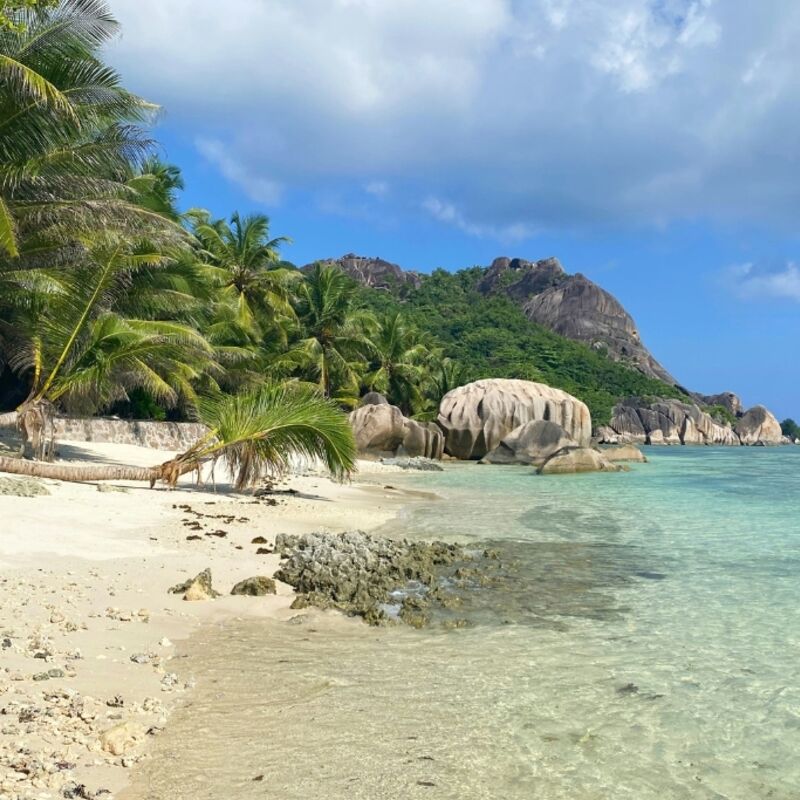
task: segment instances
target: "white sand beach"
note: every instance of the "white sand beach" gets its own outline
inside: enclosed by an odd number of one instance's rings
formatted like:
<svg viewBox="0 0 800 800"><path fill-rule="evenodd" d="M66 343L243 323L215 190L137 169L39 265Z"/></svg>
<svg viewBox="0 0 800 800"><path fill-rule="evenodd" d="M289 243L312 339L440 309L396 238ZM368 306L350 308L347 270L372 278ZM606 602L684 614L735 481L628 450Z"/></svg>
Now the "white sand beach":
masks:
<svg viewBox="0 0 800 800"><path fill-rule="evenodd" d="M275 487L275 493L261 497L231 494L224 486L196 486L188 475L174 491L134 483L80 484L40 481L48 494L34 497L0 496L0 638L2 658L0 669L0 798L85 797L104 788L115 794L125 785L127 770L147 754L148 743L164 726L170 711L194 684L190 667L175 655L177 643L202 624L227 617L266 616L290 619L293 594L289 586L278 584L277 594L263 597L230 596L232 584L250 577L274 573L278 556L257 553L260 546L268 550L276 534L373 529L394 516L411 495L386 485L394 468L364 461L354 482L343 486L317 474L293 477ZM61 447L62 457L77 463L157 464L174 454L126 445L71 443ZM189 603L167 589L210 567L218 600Z"/></svg>

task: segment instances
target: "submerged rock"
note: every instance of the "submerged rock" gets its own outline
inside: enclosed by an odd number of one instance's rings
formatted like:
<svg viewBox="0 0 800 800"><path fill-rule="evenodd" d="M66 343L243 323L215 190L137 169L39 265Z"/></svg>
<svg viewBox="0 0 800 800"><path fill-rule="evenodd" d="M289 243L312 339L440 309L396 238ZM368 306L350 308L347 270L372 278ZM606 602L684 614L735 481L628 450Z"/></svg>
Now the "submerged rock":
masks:
<svg viewBox="0 0 800 800"><path fill-rule="evenodd" d="M429 458L419 457L395 457L393 458L386 458L382 459L382 463L390 466L395 466L407 470L432 471L443 471L443 467L436 461Z"/></svg>
<svg viewBox="0 0 800 800"><path fill-rule="evenodd" d="M625 445L606 449L602 451L602 455L609 461L613 463L624 462L631 462L646 463L647 459L640 449L631 445Z"/></svg>
<svg viewBox="0 0 800 800"><path fill-rule="evenodd" d="M276 594L276 582L271 578L263 576L255 576L239 582L232 588L231 595L262 596L270 594Z"/></svg>
<svg viewBox="0 0 800 800"><path fill-rule="evenodd" d="M299 594L291 607L297 609L311 605L322 608L333 608L362 617L371 624L379 624L387 619L385 605L402 602L409 618L418 611L412 600L402 601L395 596L411 585L416 587L415 595L424 595L439 585L439 578L448 568L472 558L460 546L437 542L432 543L399 541L371 536L361 532L351 532L338 535L308 534L301 536L277 535L276 551L286 559L274 577L292 586ZM435 596L426 600L429 604L435 602Z"/></svg>
<svg viewBox="0 0 800 800"><path fill-rule="evenodd" d="M570 474L592 472L619 472L622 468L608 461L601 452L590 448L572 448L560 452L554 455L543 464L538 470L538 474Z"/></svg>

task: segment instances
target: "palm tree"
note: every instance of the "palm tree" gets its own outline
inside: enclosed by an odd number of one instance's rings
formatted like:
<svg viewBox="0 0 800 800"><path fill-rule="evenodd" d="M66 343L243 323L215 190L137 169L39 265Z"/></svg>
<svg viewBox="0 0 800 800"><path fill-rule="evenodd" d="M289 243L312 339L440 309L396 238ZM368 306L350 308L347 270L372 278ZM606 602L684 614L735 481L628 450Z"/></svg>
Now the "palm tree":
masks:
<svg viewBox="0 0 800 800"><path fill-rule="evenodd" d="M0 456L0 472L70 481L137 480L150 482L151 487L159 480L174 488L180 476L222 459L234 477L234 488L239 491L251 486L263 475L281 475L290 468L292 458L319 459L336 479L344 479L355 470L356 448L352 430L346 417L332 402L307 389L290 385L268 384L253 393L235 396L223 395L200 403L200 419L208 426L208 433L191 448L170 461L148 468L117 466L77 466L26 461Z"/></svg>
<svg viewBox="0 0 800 800"><path fill-rule="evenodd" d="M420 388L425 372L426 363L430 354L428 348L422 343L419 332L398 312L387 314L380 318L370 338L374 351L371 372L364 378L367 388L383 393L407 415L419 409L422 399Z"/></svg>
<svg viewBox="0 0 800 800"><path fill-rule="evenodd" d="M247 331L254 341L260 343L271 334L285 341L285 322L294 318L290 291L292 283L297 277L295 271L283 268L279 263L279 247L290 240L285 237L270 238L268 217L263 215L241 216L238 212L233 214L229 222L222 219L212 220L206 211L194 210L187 215L193 232L201 248L200 257L206 265L209 279L219 290L216 302L235 310L238 327Z"/></svg>
<svg viewBox="0 0 800 800"><path fill-rule="evenodd" d="M302 374L316 384L326 397L335 397L342 402L353 405L357 402L359 384L367 364L366 357L373 349L367 332L374 323L372 315L356 306L358 286L346 275L335 267L318 263L307 273L298 290L297 313L303 338L294 345L287 357L298 365Z"/></svg>
<svg viewBox="0 0 800 800"><path fill-rule="evenodd" d="M98 55L119 29L103 0L64 0L49 12L21 11L15 15L23 26L0 31L0 256L21 261L17 268L69 263L82 246L81 236L99 229L114 230L136 235L150 230L155 216L161 229L165 218L137 202L137 189L128 184L133 165L143 163L152 144L137 126L150 120L157 108L121 87L118 74L101 61Z"/></svg>

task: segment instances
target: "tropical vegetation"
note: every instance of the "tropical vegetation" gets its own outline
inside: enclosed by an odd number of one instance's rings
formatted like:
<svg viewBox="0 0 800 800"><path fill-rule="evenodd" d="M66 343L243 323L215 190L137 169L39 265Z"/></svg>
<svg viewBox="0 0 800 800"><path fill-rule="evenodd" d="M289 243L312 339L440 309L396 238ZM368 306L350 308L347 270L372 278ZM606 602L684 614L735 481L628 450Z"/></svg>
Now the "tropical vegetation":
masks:
<svg viewBox="0 0 800 800"><path fill-rule="evenodd" d="M28 1L0 3L0 411L21 430L30 455L45 461L52 456L54 414L106 414L206 422L210 435L173 461L135 474L144 479L173 481L181 474L222 458L229 463L241 488L265 471L285 469L290 453L322 458L337 475L353 468L353 444L344 412L369 391L382 392L408 416L432 418L444 393L472 379L500 376L539 380L567 390L587 402L597 422L605 422L615 401L626 395L680 396L680 391L528 321L518 306L501 293L485 297L476 287L486 270L475 267L455 273L436 271L415 287L404 286L380 293L359 285L332 264L317 263L300 271L281 256L288 239L273 233L266 215L237 213L221 219L202 209L181 210L182 177L179 168L162 160L148 131L159 109L126 89L101 54L119 30L104 0L62 0L53 3ZM70 472L64 467L3 459L0 469Z"/></svg>

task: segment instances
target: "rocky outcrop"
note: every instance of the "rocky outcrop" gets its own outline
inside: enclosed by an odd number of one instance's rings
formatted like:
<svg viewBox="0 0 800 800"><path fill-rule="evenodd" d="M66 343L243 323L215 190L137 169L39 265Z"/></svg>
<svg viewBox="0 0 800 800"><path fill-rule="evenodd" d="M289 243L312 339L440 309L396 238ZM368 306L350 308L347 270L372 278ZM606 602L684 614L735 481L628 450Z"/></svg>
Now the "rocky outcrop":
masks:
<svg viewBox="0 0 800 800"><path fill-rule="evenodd" d="M612 463L600 452L592 448L569 448L552 455L537 471L541 475L558 474L572 474L592 472L619 472L622 468Z"/></svg>
<svg viewBox="0 0 800 800"><path fill-rule="evenodd" d="M409 419L404 419L404 434L403 439L397 451L397 456L418 457L436 460L440 460L444 453L444 436L438 426L433 423L422 423Z"/></svg>
<svg viewBox="0 0 800 800"><path fill-rule="evenodd" d="M358 451L363 454L377 456L383 456L394 455L402 443L405 436L405 418L399 408L386 404L375 405L371 404L360 407L351 413L349 419L353 430Z"/></svg>
<svg viewBox="0 0 800 800"><path fill-rule="evenodd" d="M718 423L697 405L674 399L658 399L652 402L645 402L637 398L629 398L614 407L609 427L617 434L621 442L658 445L681 444L740 445L739 437L729 426Z"/></svg>
<svg viewBox="0 0 800 800"><path fill-rule="evenodd" d="M518 427L500 441L501 442L482 459L482 463L497 464L510 464L541 465L553 454L567 447L577 447L577 443L556 423L543 420L537 420Z"/></svg>
<svg viewBox="0 0 800 800"><path fill-rule="evenodd" d="M396 264L377 258L359 256L351 253L336 259L325 259L321 263L336 267L360 284L367 287L386 290L406 286L413 288L419 287L422 279L417 272L404 270ZM315 265L311 264L301 268L306 272Z"/></svg>
<svg viewBox="0 0 800 800"><path fill-rule="evenodd" d="M406 418L398 408L385 402L374 403L370 402L353 411L349 417L359 453L373 457L385 457L402 456L441 459L444 447L444 438L440 429L434 423L422 423ZM375 395L379 401L386 401L381 395Z"/></svg>
<svg viewBox="0 0 800 800"><path fill-rule="evenodd" d="M522 380L486 379L467 384L448 393L441 401L437 423L444 432L446 453L463 460L481 459L514 430L529 422L543 420L557 423L578 445L588 445L591 437L591 417L587 406L566 392L541 384Z"/></svg>
<svg viewBox="0 0 800 800"><path fill-rule="evenodd" d="M642 452L637 447L630 445L623 445L602 450L602 454L606 459L612 463L632 462L641 463L646 463L647 459Z"/></svg>
<svg viewBox="0 0 800 800"><path fill-rule="evenodd" d="M677 382L649 352L642 342L635 322L620 303L609 293L581 274L567 275L557 258L550 258L534 262L521 259L497 258L479 284L479 290L485 293L501 291L520 304L528 318L565 337L604 349L612 359L627 363L649 376L673 385Z"/></svg>
<svg viewBox="0 0 800 800"><path fill-rule="evenodd" d="M731 392L724 392L719 394L709 395L693 394L692 396L702 405L710 407L716 406L720 406L724 408L732 415L736 417L740 416L745 412L740 398L735 394Z"/></svg>
<svg viewBox="0 0 800 800"><path fill-rule="evenodd" d="M773 414L763 406L758 405L746 412L738 421L735 430L743 445L752 445L763 444L772 445L781 444L783 436L780 424Z"/></svg>

